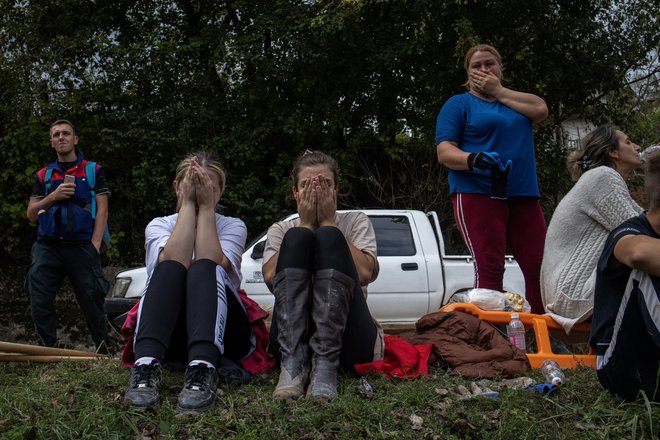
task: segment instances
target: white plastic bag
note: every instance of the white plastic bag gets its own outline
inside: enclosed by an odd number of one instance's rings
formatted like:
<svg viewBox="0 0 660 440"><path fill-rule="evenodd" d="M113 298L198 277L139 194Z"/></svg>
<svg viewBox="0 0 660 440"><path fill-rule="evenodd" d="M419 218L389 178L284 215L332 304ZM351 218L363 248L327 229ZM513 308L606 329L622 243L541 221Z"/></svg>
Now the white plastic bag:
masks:
<svg viewBox="0 0 660 440"><path fill-rule="evenodd" d="M481 288L475 288L468 291L467 295L469 302L473 303L482 310L499 311L505 310L506 304L506 296L501 292L489 289Z"/></svg>

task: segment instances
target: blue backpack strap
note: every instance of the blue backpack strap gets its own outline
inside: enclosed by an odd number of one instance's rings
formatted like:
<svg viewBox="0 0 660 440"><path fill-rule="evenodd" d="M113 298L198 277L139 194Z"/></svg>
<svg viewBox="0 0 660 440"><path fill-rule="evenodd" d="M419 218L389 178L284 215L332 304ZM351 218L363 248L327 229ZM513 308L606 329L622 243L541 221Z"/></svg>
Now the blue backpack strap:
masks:
<svg viewBox="0 0 660 440"><path fill-rule="evenodd" d="M47 168L46 171L44 181L45 188L44 195L45 196L49 194L51 186L52 168Z"/></svg>
<svg viewBox="0 0 660 440"><path fill-rule="evenodd" d="M96 172L96 162L87 162L85 168L85 172L88 183L90 189L92 204L92 218L95 219L96 217L96 209L97 211L96 202L95 180ZM106 224L102 240L106 247L110 245L111 240L108 225Z"/></svg>
<svg viewBox="0 0 660 440"><path fill-rule="evenodd" d="M96 199L95 184L96 162L87 162L85 169L85 172L91 194L92 212L92 218L95 219L96 217Z"/></svg>

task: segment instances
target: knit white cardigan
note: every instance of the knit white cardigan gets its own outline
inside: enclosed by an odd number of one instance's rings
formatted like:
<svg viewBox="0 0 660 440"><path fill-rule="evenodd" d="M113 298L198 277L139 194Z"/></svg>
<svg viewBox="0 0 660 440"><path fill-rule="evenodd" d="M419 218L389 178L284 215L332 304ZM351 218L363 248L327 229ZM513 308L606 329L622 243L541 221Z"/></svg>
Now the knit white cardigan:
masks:
<svg viewBox="0 0 660 440"><path fill-rule="evenodd" d="M601 166L584 173L573 187L559 203L552 217L547 232L540 278L542 299L546 312L569 333L575 323L584 321L592 315L596 270L596 266L609 232L624 221L641 213L642 209L631 197L625 181L619 173L607 166Z"/></svg>

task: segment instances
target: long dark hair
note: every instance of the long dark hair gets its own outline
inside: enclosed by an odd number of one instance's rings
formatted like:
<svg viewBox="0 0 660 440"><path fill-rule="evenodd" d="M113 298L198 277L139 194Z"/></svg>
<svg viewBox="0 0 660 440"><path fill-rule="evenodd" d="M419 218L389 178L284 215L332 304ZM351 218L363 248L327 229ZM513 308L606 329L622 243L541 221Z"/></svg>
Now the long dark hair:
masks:
<svg viewBox="0 0 660 440"><path fill-rule="evenodd" d="M610 125L602 125L592 131L583 139L581 149L573 152L569 156L567 162L567 166L574 181L578 180L584 172L597 167L604 166L612 167L612 161L609 155L609 151L616 151L619 147L620 138L617 132L619 130L616 126Z"/></svg>

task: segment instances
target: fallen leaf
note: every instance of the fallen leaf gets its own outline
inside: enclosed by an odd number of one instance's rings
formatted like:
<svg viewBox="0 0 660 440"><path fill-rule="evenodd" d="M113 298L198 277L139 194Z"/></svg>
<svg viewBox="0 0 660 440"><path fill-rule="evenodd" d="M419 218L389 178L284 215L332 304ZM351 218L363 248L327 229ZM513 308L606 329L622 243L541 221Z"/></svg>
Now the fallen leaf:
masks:
<svg viewBox="0 0 660 440"><path fill-rule="evenodd" d="M438 409L442 411L446 410L447 408L451 406L452 402L450 399L445 399L445 400L438 402L434 403L432 406L433 408Z"/></svg>
<svg viewBox="0 0 660 440"><path fill-rule="evenodd" d="M470 392L474 395L478 395L483 393L482 389L474 382L471 382L470 385Z"/></svg>
<svg viewBox="0 0 660 440"><path fill-rule="evenodd" d="M67 407L70 411L71 410L74 404L74 392L73 390L69 390L67 393Z"/></svg>
<svg viewBox="0 0 660 440"><path fill-rule="evenodd" d="M599 427L592 423L588 423L579 421L575 424L577 429L584 431L594 431L598 430Z"/></svg>
<svg viewBox="0 0 660 440"><path fill-rule="evenodd" d="M503 380L498 384L500 387L504 387L514 389L523 389L527 388L532 387L537 384L534 379L524 376L512 379L507 379Z"/></svg>
<svg viewBox="0 0 660 440"><path fill-rule="evenodd" d="M459 394L463 396L469 396L473 395L471 393L464 385L460 384L458 385L457 385L456 389Z"/></svg>
<svg viewBox="0 0 660 440"><path fill-rule="evenodd" d="M437 394L444 397L449 395L449 390L448 390L445 388L440 387L436 387L434 390Z"/></svg>
<svg viewBox="0 0 660 440"><path fill-rule="evenodd" d="M496 411L492 411L484 413L483 416L484 421L489 424L492 428L499 426L499 415L500 415L499 411L495 410Z"/></svg>
<svg viewBox="0 0 660 440"><path fill-rule="evenodd" d="M422 417L412 414L409 418L412 426L411 426L413 430L421 430L423 426L423 421Z"/></svg>
<svg viewBox="0 0 660 440"><path fill-rule="evenodd" d="M364 398L367 399L372 399L374 396L374 390L370 383L363 377L359 379L358 386L357 386L359 394Z"/></svg>
<svg viewBox="0 0 660 440"><path fill-rule="evenodd" d="M160 433L159 429L155 427L150 427L152 428L147 428L143 429L142 434L142 440L154 440L159 438L160 434Z"/></svg>

